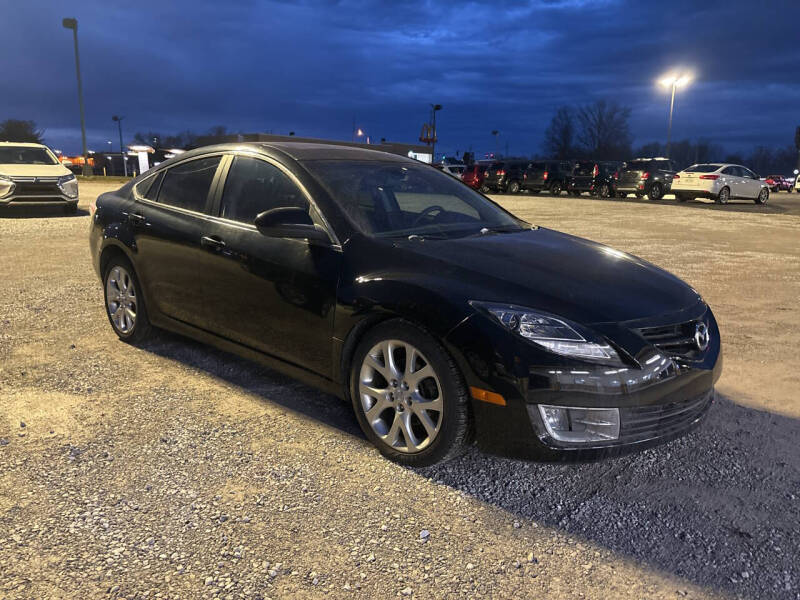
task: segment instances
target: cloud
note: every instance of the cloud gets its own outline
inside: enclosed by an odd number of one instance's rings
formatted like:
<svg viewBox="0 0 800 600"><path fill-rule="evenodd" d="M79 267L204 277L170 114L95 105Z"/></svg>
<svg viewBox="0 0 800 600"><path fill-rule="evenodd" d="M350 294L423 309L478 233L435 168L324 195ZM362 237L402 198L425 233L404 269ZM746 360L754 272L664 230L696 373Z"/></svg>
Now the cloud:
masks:
<svg viewBox="0 0 800 600"><path fill-rule="evenodd" d="M60 16L77 16L90 146L104 147L106 139L117 140L111 114L124 114L127 134L150 130L168 133L190 128L201 131L220 123L233 130L288 132L349 140L353 120L373 137L414 142L433 101L445 105L437 118L442 150L494 149L493 129L501 130L501 142L520 155L539 151L544 130L557 106L608 98L632 107L632 130L637 144L665 138L668 97L654 83L659 75L680 65L697 73L696 81L677 96L673 138L706 138L732 149L790 143L800 118L796 109L800 96L800 44L796 44L800 7L795 0L774 1L768 11L741 0L699 3L682 0L670 3L572 0L528 2L469 1L454 3L414 0L398 3L361 0L278 2L234 0L225 3L182 0L117 4L95 0L69 5L70 15L54 14L52 2L31 0L9 12L0 45L5 75L0 83L3 117L34 119L47 130L48 142L73 152L79 150L78 112L70 31L61 28Z"/></svg>

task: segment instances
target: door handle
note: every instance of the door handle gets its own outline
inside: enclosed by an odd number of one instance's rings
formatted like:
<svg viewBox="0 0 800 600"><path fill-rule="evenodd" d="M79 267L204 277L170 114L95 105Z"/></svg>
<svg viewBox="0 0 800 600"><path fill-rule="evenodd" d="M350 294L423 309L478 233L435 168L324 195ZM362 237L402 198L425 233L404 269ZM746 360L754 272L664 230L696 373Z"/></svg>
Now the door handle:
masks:
<svg viewBox="0 0 800 600"><path fill-rule="evenodd" d="M225 248L226 245L224 241L219 238L215 236L203 236L200 241L202 246L208 248L218 250Z"/></svg>
<svg viewBox="0 0 800 600"><path fill-rule="evenodd" d="M136 213L129 213L128 216L130 222L135 225L139 225L144 224L146 220L144 216L140 214Z"/></svg>

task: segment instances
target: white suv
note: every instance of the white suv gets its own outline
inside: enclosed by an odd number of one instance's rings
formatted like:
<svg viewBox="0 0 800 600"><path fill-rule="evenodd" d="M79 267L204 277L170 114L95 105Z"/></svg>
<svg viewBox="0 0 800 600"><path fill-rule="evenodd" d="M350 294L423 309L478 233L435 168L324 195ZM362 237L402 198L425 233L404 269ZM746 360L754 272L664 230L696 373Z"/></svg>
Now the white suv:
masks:
<svg viewBox="0 0 800 600"><path fill-rule="evenodd" d="M713 198L718 204L727 204L730 199L746 199L751 200L758 204L765 204L769 197L769 188L766 182L762 180L750 170L740 165L715 163L716 164L695 164L673 176L671 190L678 201L685 201L698 197Z"/></svg>
<svg viewBox="0 0 800 600"><path fill-rule="evenodd" d="M41 144L8 142L0 142L0 207L15 204L39 204L62 205L69 212L75 212L78 204L78 183L75 175L62 165L50 149Z"/></svg>

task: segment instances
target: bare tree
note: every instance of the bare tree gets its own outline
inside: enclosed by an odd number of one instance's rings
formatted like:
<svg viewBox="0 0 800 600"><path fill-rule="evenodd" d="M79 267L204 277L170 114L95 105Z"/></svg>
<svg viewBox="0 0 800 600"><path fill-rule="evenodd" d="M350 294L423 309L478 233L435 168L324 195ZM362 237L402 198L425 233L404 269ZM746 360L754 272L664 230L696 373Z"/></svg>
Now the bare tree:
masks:
<svg viewBox="0 0 800 600"><path fill-rule="evenodd" d="M620 105L615 102L608 102L604 100L599 100L591 104L580 107L577 114L579 129L577 138L584 151L593 158L602 159L624 159L630 157L631 137L628 121L630 117L631 109Z"/></svg>
<svg viewBox="0 0 800 600"><path fill-rule="evenodd" d="M38 129L35 122L31 120L24 120L8 119L0 123L0 141L22 142L33 143L43 143L44 130Z"/></svg>
<svg viewBox="0 0 800 600"><path fill-rule="evenodd" d="M570 158L574 152L574 138L575 132L573 112L568 106L561 106L557 110L545 132L544 143L543 142L544 149L547 155L553 158L564 159Z"/></svg>

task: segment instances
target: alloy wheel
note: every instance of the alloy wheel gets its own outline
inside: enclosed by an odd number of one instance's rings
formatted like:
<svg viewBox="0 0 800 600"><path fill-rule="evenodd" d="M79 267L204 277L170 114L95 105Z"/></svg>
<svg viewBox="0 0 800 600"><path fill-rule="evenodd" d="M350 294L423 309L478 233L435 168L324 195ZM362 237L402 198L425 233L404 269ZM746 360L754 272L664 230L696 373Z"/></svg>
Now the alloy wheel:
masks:
<svg viewBox="0 0 800 600"><path fill-rule="evenodd" d="M607 184L603 184L600 189L600 196L603 198L608 198L610 195L609 187Z"/></svg>
<svg viewBox="0 0 800 600"><path fill-rule="evenodd" d="M761 204L765 204L767 201L769 196L769 192L767 188L762 188L757 199L757 203Z"/></svg>
<svg viewBox="0 0 800 600"><path fill-rule="evenodd" d="M730 194L730 190L726 187L725 187L719 192L718 199L719 203L722 204L727 204L729 200Z"/></svg>
<svg viewBox="0 0 800 600"><path fill-rule="evenodd" d="M106 282L106 301L107 309L115 328L123 334L129 334L135 329L138 305L137 295L133 279L124 267L117 265L110 270Z"/></svg>
<svg viewBox="0 0 800 600"><path fill-rule="evenodd" d="M443 395L441 383L432 365L418 349L409 343L398 340L384 340L375 345L365 356L360 369L358 388L360 405L367 422L381 441L396 451L410 454L424 450L435 440L441 429L443 418Z"/></svg>

